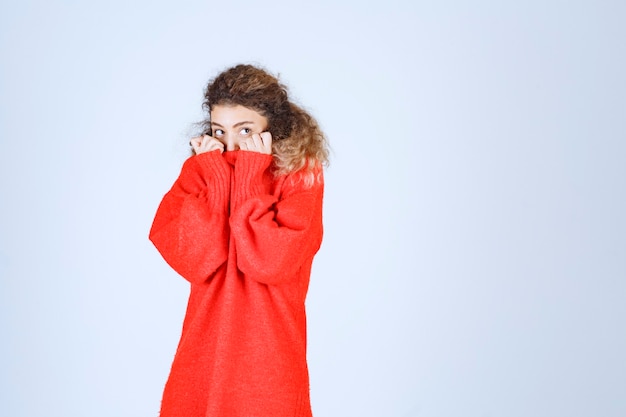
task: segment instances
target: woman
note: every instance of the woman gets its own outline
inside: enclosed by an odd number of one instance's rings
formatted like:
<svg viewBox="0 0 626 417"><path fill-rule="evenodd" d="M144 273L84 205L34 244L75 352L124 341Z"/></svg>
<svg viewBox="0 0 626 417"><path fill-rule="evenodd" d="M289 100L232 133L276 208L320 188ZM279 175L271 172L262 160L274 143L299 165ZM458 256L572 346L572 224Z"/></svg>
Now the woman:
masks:
<svg viewBox="0 0 626 417"><path fill-rule="evenodd" d="M285 87L273 76L255 66L239 65L222 72L207 86L203 106L208 113L203 125L205 133L190 140L193 155L184 163L180 175L159 206L150 233L150 239L171 267L192 284L181 337L163 395L160 416L279 417L311 416L308 373L306 361L306 332L305 301L313 258L320 246L322 237L323 166L327 164L328 151L325 137L312 117L290 101Z"/></svg>

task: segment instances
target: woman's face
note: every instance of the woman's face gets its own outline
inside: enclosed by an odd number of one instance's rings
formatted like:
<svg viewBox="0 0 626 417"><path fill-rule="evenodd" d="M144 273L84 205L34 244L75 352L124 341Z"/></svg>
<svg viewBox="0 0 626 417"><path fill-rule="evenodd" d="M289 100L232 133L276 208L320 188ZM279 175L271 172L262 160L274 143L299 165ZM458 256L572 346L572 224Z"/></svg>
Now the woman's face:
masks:
<svg viewBox="0 0 626 417"><path fill-rule="evenodd" d="M239 105L214 105L210 113L212 136L224 144L226 151L233 151L239 149L239 143L253 134L259 134L267 130L268 126L267 118L252 109Z"/></svg>

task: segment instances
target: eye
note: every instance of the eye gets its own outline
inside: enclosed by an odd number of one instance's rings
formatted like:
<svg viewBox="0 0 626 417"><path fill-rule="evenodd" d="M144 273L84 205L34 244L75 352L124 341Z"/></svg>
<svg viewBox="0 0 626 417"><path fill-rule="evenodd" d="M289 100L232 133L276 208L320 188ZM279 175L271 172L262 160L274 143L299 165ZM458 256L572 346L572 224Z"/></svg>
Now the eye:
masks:
<svg viewBox="0 0 626 417"><path fill-rule="evenodd" d="M221 129L215 129L213 133L214 138L215 137L222 136L224 133L225 132Z"/></svg>
<svg viewBox="0 0 626 417"><path fill-rule="evenodd" d="M251 133L251 129L246 127L240 130L240 134L245 135L247 135Z"/></svg>

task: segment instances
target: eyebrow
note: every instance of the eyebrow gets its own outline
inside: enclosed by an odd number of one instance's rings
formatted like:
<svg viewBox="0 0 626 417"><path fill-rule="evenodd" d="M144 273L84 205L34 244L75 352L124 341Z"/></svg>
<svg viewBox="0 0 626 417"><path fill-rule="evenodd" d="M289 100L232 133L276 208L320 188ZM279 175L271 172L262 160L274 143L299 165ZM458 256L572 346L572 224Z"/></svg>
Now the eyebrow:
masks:
<svg viewBox="0 0 626 417"><path fill-rule="evenodd" d="M249 124L254 124L254 122L250 121L241 121L243 122L239 122L232 126L235 128L238 127L242 125ZM214 122L210 122L212 126L216 126L222 128L224 127L218 123Z"/></svg>

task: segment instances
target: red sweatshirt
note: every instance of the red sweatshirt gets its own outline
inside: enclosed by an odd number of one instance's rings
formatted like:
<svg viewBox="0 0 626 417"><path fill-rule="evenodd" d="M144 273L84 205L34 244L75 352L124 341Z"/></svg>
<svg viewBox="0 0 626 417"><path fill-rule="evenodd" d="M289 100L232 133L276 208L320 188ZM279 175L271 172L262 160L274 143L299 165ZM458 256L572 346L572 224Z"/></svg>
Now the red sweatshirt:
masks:
<svg viewBox="0 0 626 417"><path fill-rule="evenodd" d="M227 152L212 151L191 157L184 163L179 177L160 204L150 232L150 238L169 265L192 284L181 336L161 404L160 417L310 417L309 380L306 359L306 332L305 299L308 288L312 261L321 244L323 183L321 169L314 173L320 178L311 186L305 186L302 171L276 178L269 172L272 156L249 151Z"/></svg>

